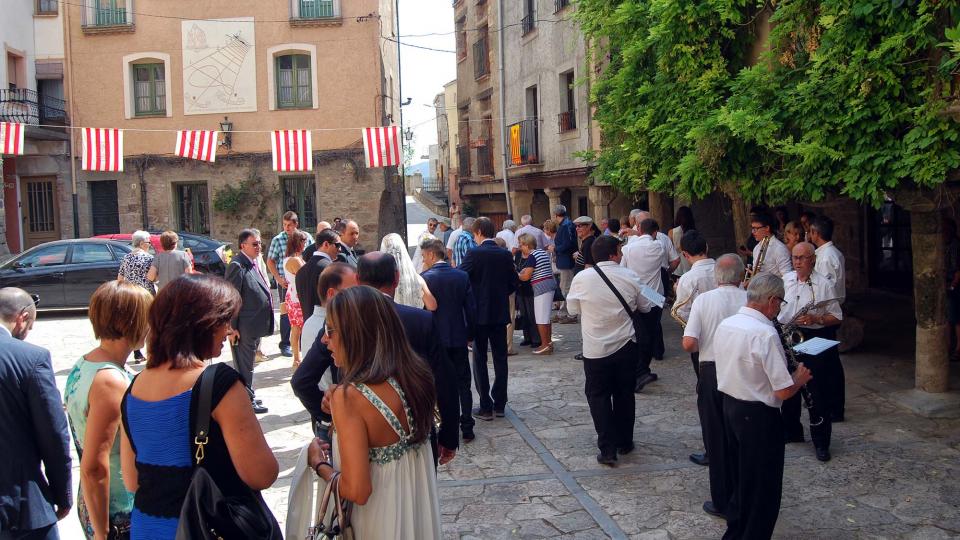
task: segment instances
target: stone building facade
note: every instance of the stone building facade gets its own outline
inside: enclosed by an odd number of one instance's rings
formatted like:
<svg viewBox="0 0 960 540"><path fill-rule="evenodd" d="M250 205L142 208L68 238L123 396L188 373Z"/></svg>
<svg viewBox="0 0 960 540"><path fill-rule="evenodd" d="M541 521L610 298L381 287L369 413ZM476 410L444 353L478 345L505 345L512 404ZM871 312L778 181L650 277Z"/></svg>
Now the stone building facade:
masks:
<svg viewBox="0 0 960 540"><path fill-rule="evenodd" d="M209 235L230 242L241 228L253 226L270 235L280 229L280 216L289 209L300 214L302 228L313 229L318 221L349 217L360 223L362 244L373 247L385 233L403 230L404 201L401 180L394 168L366 168L360 129L399 122L399 80L397 43L386 38L396 37L394 3L389 0L268 0L244 7L177 1L151 7L149 15L135 10L132 0L120 0L126 7L104 12L94 4L71 4L66 25L75 126L124 128L124 172L78 172L80 236L148 229L171 229ZM309 172L273 172L270 131L280 129L311 129L313 170ZM215 164L174 157L176 130L221 130Z"/></svg>

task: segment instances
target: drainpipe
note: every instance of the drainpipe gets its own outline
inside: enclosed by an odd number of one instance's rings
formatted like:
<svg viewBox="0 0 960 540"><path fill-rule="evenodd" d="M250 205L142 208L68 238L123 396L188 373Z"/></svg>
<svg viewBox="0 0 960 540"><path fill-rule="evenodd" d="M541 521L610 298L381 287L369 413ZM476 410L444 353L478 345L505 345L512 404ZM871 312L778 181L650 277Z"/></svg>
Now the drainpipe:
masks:
<svg viewBox="0 0 960 540"><path fill-rule="evenodd" d="M509 185L507 171L507 157L505 105L505 100L504 61L505 57L504 50L504 13L503 0L498 0L498 24L499 28L498 37L499 59L499 107L501 130L502 171L503 183L503 187L507 210L507 214L512 218L512 203L509 193Z"/></svg>
<svg viewBox="0 0 960 540"><path fill-rule="evenodd" d="M66 37L65 61L67 69L69 100L68 109L69 113L70 153L70 164L72 191L72 206L74 238L80 238L79 223L79 210L77 186L76 157L76 139L74 126L75 116L74 102L75 104L72 55L72 38L70 20L70 8L65 2L62 9L64 30Z"/></svg>
<svg viewBox="0 0 960 540"><path fill-rule="evenodd" d="M147 162L148 158L145 156L136 163L139 179L139 183L142 220L142 226L143 230L149 230L148 219L148 205L147 188L145 182L145 170L147 166Z"/></svg>
<svg viewBox="0 0 960 540"><path fill-rule="evenodd" d="M395 25L398 73L397 74L398 93L397 100L400 124L399 133L401 146L400 165L400 176L401 182L400 187L402 199L401 201L402 213L402 228L400 233L404 241L408 243L408 222L406 202L405 165L403 161L405 138L403 128L403 114L402 71L401 56L400 35L399 0L395 0Z"/></svg>

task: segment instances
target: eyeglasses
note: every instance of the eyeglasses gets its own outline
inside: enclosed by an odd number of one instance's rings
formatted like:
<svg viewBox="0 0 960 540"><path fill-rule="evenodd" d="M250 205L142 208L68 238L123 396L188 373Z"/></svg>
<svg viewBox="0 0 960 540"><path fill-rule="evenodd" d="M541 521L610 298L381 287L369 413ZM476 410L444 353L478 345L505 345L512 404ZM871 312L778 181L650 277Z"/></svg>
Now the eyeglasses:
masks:
<svg viewBox="0 0 960 540"><path fill-rule="evenodd" d="M590 226L590 224L586 224L582 223L580 224L576 224L575 227L579 228L583 227L585 228Z"/></svg>
<svg viewBox="0 0 960 540"><path fill-rule="evenodd" d="M254 241L252 242L247 242L246 244L254 246L262 246L263 242L261 241Z"/></svg>
<svg viewBox="0 0 960 540"><path fill-rule="evenodd" d="M751 226L751 231L758 231L762 229L769 227L765 225L761 225L763 226Z"/></svg>
<svg viewBox="0 0 960 540"><path fill-rule="evenodd" d="M30 296L33 302L35 307L39 307L40 300L40 296L37 294L30 294Z"/></svg>
<svg viewBox="0 0 960 540"><path fill-rule="evenodd" d="M788 303L784 298L775 296L770 298L778 300L781 308L786 306Z"/></svg>
<svg viewBox="0 0 960 540"><path fill-rule="evenodd" d="M333 337L332 336L335 332L336 331L334 327L327 325L324 331L324 333L328 339Z"/></svg>

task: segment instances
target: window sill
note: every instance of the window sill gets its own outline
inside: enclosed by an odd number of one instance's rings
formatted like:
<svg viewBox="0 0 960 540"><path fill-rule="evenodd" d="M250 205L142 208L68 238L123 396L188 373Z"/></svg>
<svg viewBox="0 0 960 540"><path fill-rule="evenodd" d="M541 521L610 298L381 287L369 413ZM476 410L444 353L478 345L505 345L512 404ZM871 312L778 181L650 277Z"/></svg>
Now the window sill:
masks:
<svg viewBox="0 0 960 540"><path fill-rule="evenodd" d="M133 33L135 30L135 25L131 23L127 24L111 25L103 25L99 26L91 25L81 27L83 34L102 34L125 33Z"/></svg>
<svg viewBox="0 0 960 540"><path fill-rule="evenodd" d="M562 131L558 133L558 141L562 142L570 140L575 140L579 138L580 134L578 127L574 127L574 128Z"/></svg>
<svg viewBox="0 0 960 540"><path fill-rule="evenodd" d="M521 40L522 44L526 44L533 39L538 36L538 28L534 26L534 28L521 35Z"/></svg>
<svg viewBox="0 0 960 540"><path fill-rule="evenodd" d="M320 18L292 18L288 20L291 27L335 27L342 26L344 20L340 17L324 17Z"/></svg>
<svg viewBox="0 0 960 540"><path fill-rule="evenodd" d="M34 14L34 18L54 18L58 17L59 13L57 12L37 12L35 13Z"/></svg>
<svg viewBox="0 0 960 540"><path fill-rule="evenodd" d="M307 105L289 106L277 106L272 110L279 111L286 111L307 110L311 110L315 108L312 104Z"/></svg>
<svg viewBox="0 0 960 540"><path fill-rule="evenodd" d="M479 77L475 76L475 82L479 83L488 82L489 82L490 77L490 73L489 72L484 74L479 76Z"/></svg>
<svg viewBox="0 0 960 540"><path fill-rule="evenodd" d="M159 111L161 112L145 113L136 113L129 119L140 119L159 118L166 117L167 115L166 111Z"/></svg>

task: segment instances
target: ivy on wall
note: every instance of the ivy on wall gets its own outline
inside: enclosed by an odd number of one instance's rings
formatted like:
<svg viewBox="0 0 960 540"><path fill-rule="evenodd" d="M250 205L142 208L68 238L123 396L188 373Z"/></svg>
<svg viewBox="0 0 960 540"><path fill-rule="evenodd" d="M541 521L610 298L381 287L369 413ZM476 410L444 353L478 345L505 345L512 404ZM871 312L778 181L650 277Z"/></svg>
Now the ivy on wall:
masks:
<svg viewBox="0 0 960 540"><path fill-rule="evenodd" d="M264 181L257 164L251 163L247 171L247 176L236 185L228 184L217 190L213 197L213 206L216 211L239 222L248 224L272 221L279 194L279 188L275 186L268 186Z"/></svg>
<svg viewBox="0 0 960 540"><path fill-rule="evenodd" d="M741 0L691 0L679 3L656 0L579 0L576 14L601 66L591 97L602 132L601 151L580 154L598 164L593 175L630 194L643 189L704 197L719 187L753 201L818 200L833 192L877 205L892 188L938 187L960 164L960 126L948 115L960 48L958 1L914 0L801 0L764 3ZM769 14L771 30L765 52L750 58L761 22Z"/></svg>

